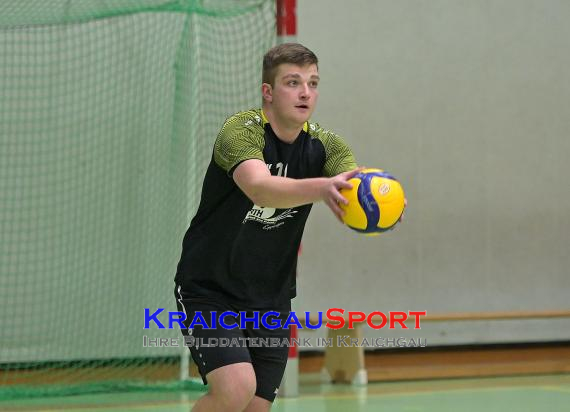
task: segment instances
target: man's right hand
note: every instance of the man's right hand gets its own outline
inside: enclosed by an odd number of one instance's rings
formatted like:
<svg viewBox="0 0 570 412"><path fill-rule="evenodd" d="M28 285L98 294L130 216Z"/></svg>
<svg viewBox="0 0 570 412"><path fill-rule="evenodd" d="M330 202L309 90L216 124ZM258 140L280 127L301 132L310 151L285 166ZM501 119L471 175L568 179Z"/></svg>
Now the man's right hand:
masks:
<svg viewBox="0 0 570 412"><path fill-rule="evenodd" d="M340 207L340 204L348 205L348 200L341 195L340 190L345 189L352 189L352 184L348 182L351 179L364 169L364 167L358 167L358 168L345 172L339 174L328 179L327 184L323 185L321 193L321 198L330 209L339 221L343 222L342 218L345 214L344 210Z"/></svg>

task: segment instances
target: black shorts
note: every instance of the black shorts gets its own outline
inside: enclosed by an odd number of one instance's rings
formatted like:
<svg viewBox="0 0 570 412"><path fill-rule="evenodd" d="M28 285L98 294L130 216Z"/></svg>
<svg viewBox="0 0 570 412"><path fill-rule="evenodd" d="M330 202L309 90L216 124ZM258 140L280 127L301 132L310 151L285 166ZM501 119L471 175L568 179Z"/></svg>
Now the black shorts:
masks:
<svg viewBox="0 0 570 412"><path fill-rule="evenodd" d="M235 318L225 314L224 321L226 325L237 323L238 327L231 329L226 329L220 325L220 315L225 312L231 311L239 314L240 309L230 304L218 301L188 299L180 287L176 285L175 296L179 312L186 313L185 328L189 327L197 312L200 312L210 329L196 323L192 329L182 329L185 341L185 345L189 347L192 358L197 365L204 384L207 384L206 376L210 372L220 367L236 363L245 362L251 363L255 372L257 385L256 395L271 402L274 401L283 376L288 356L288 348L284 343L290 339L290 330L281 328L273 329L266 329L261 323L256 330L252 322L245 322L245 330L239 327L239 317ZM279 316L275 315L271 319L284 323L290 312L280 312ZM216 327L211 327L211 313L215 311ZM243 310L250 319L253 315L253 311ZM264 314L261 310L259 318Z"/></svg>

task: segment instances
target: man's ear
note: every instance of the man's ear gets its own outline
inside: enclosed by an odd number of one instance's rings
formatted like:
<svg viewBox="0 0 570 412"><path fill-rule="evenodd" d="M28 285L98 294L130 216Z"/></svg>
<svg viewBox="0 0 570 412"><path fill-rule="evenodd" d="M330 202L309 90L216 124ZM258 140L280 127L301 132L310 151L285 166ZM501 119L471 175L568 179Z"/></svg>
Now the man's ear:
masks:
<svg viewBox="0 0 570 412"><path fill-rule="evenodd" d="M272 101L272 87L271 85L267 83L263 83L261 89L262 93L262 97L265 102L271 103Z"/></svg>

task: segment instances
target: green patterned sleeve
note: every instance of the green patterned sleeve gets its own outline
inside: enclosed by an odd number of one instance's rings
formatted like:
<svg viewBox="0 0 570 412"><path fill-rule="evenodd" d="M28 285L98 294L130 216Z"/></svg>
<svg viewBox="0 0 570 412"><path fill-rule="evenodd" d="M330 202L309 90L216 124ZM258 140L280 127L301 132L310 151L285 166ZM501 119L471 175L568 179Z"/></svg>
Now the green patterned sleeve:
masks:
<svg viewBox="0 0 570 412"><path fill-rule="evenodd" d="M255 111L237 113L226 121L217 137L214 146L214 159L217 165L223 169L231 176L235 167L245 160L254 159L258 159L264 161L263 155L263 151L265 143L264 138L264 130L261 124L261 120Z"/></svg>
<svg viewBox="0 0 570 412"><path fill-rule="evenodd" d="M353 153L342 137L339 136L332 132L324 130L315 124L311 124L311 128L315 136L321 140L324 146L326 158L324 167L323 168L323 175L327 177L331 177L356 168L357 166Z"/></svg>

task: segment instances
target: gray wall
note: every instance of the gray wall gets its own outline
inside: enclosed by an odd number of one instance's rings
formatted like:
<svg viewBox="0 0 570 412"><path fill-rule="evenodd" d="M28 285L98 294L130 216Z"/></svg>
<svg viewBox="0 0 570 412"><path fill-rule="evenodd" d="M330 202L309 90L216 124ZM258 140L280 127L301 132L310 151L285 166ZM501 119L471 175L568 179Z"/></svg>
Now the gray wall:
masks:
<svg viewBox="0 0 570 412"><path fill-rule="evenodd" d="M402 181L409 203L404 223L393 232L374 238L364 238L337 224L325 205L316 206L304 236L304 251L300 262L298 310L323 311L333 306L353 310L426 310L430 313L477 311L570 309L570 293L568 240L570 229L569 144L570 122L570 27L566 22L570 12L569 1L468 1L446 0L422 1L382 1L300 0L298 6L298 39L320 56L321 96L314 120L346 137L362 165L387 169ZM432 344L570 339L570 320L542 320L538 321L449 323L427 324L416 333L366 331L367 336L424 336Z"/></svg>

